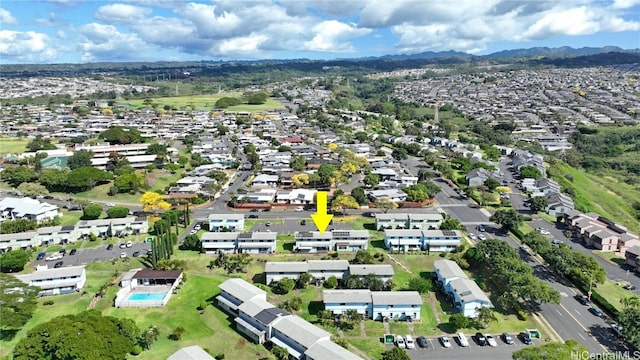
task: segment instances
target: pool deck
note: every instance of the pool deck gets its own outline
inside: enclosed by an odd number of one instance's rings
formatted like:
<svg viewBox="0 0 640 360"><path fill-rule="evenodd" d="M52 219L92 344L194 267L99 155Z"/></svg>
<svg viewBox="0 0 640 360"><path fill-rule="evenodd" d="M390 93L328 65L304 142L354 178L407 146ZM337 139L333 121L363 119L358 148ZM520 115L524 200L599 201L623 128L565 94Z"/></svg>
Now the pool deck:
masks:
<svg viewBox="0 0 640 360"><path fill-rule="evenodd" d="M129 294L148 293L166 293L170 291L171 291L171 286L165 285L159 285L147 286L141 285L143 286L137 286L134 288L130 290Z"/></svg>

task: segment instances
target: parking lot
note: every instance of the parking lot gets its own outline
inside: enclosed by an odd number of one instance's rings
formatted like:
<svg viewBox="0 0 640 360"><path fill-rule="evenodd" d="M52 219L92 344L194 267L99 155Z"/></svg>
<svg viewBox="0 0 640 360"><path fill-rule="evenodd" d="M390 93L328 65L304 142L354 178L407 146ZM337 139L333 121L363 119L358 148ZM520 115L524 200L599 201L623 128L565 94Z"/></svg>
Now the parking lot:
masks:
<svg viewBox="0 0 640 360"><path fill-rule="evenodd" d="M415 360L430 359L462 359L489 360L512 359L512 353L523 348L531 345L525 345L513 334L515 342L511 345L505 344L498 335L494 335L497 343L497 347L485 346L480 346L472 339L471 334L466 334L469 342L469 347L461 347L454 336L449 336L452 346L451 348L444 348L439 341L438 337L427 337L428 344L428 348L422 348L408 349L406 350L410 357ZM533 345L537 345L541 344L540 339L533 339ZM389 349L394 345L389 344L385 346Z"/></svg>
<svg viewBox="0 0 640 360"><path fill-rule="evenodd" d="M78 249L76 255L69 255L69 250L63 258L55 261L51 261L39 260L34 262L34 265L48 265L51 269L57 261L63 261L63 267L80 265L120 258L122 253L125 253L128 258L132 258L134 252L139 251L141 256L145 256L147 250L151 249L151 244L149 243L137 242L132 244L132 247L120 249L118 245L114 245L112 250L106 250L106 245L93 248L82 249ZM47 257L55 252L47 252L46 255Z"/></svg>

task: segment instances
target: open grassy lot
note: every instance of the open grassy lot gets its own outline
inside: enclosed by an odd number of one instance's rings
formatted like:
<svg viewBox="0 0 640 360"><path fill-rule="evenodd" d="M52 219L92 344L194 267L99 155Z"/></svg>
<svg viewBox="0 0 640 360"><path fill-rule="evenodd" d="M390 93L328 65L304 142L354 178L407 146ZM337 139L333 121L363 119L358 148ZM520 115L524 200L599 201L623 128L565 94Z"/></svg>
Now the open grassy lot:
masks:
<svg viewBox="0 0 640 360"><path fill-rule="evenodd" d="M635 213L631 207L634 202L640 202L640 191L636 188L617 179L611 176L598 176L586 173L584 170L573 168L565 164L558 163L553 165L549 168L551 177L558 182L564 188L571 187L575 193L574 200L577 209L581 211L594 211L610 219L620 223L628 227L631 232L638 233L640 230L640 221L635 217ZM573 180L567 180L567 175Z"/></svg>
<svg viewBox="0 0 640 360"><path fill-rule="evenodd" d="M598 256L605 260L613 265L615 265L619 266L624 263L625 263L625 258L618 255L615 252L611 251L602 251L596 250L592 252Z"/></svg>
<svg viewBox="0 0 640 360"><path fill-rule="evenodd" d="M598 293L603 297L620 312L623 308L623 307L620 301L623 299L628 298L634 296L634 293L627 290L623 288L623 283L617 283L613 281L606 279L604 284L598 284L596 288L593 291Z"/></svg>
<svg viewBox="0 0 640 360"><path fill-rule="evenodd" d="M166 105L170 106L179 110L185 110L189 109L198 110L211 110L215 108L216 101L223 97L238 97L242 94L235 92L230 92L226 93L221 93L210 95L198 95L180 96L166 97L150 98L152 104L159 104L158 108L162 109ZM280 101L272 98L268 98L265 104L255 105L242 104L230 107L224 110L231 112L250 111L248 112L278 109L285 109ZM120 102L123 104L125 103L137 108L152 107L146 104L147 99L134 99Z"/></svg>
<svg viewBox="0 0 640 360"><path fill-rule="evenodd" d="M349 339L348 342L356 348L367 354L371 359L379 360L382 359L382 354L386 349L382 343L376 338L369 338L365 339Z"/></svg>
<svg viewBox="0 0 640 360"><path fill-rule="evenodd" d="M22 153L26 151L26 146L32 139L22 138L8 137L0 136L0 157L9 154L17 154Z"/></svg>

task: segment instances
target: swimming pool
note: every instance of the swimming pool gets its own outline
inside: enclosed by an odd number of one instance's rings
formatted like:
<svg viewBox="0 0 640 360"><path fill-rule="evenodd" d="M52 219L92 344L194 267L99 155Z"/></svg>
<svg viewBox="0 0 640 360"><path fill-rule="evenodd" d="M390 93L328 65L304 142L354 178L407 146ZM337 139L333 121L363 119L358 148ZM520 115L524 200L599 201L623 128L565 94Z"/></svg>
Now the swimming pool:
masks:
<svg viewBox="0 0 640 360"><path fill-rule="evenodd" d="M166 295L166 293L133 293L135 294L131 294L128 298L128 301L158 301L163 300Z"/></svg>

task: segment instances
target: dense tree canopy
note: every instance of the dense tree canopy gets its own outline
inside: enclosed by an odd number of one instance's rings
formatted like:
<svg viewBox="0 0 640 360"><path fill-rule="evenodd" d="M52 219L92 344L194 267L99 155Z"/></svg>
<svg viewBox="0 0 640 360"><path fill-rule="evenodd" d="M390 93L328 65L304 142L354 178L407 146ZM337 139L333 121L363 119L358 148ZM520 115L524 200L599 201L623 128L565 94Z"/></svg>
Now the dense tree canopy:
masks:
<svg viewBox="0 0 640 360"><path fill-rule="evenodd" d="M5 273L18 272L23 270L25 265L29 262L30 258L30 253L26 251L17 249L0 254L0 271Z"/></svg>
<svg viewBox="0 0 640 360"><path fill-rule="evenodd" d="M83 210L83 214L82 219L87 220L94 220L99 218L102 213L102 206L98 204L90 204L86 206L85 206Z"/></svg>
<svg viewBox="0 0 640 360"><path fill-rule="evenodd" d="M51 139L47 138L46 139L41 136L43 135L37 135L33 140L28 143L27 142L26 148L28 151L33 152L40 150L50 150L57 149L55 145L51 143Z"/></svg>
<svg viewBox="0 0 640 360"><path fill-rule="evenodd" d="M88 190L94 187L94 186L106 183L112 179L112 175L108 172L92 167L81 167L71 171L68 175L66 183L67 188L75 192Z"/></svg>
<svg viewBox="0 0 640 360"><path fill-rule="evenodd" d="M504 229L508 230L512 230L517 229L523 220L521 215L514 209L498 209L490 218L490 220L501 226Z"/></svg>
<svg viewBox="0 0 640 360"><path fill-rule="evenodd" d="M37 287L29 286L11 275L0 273L0 304L4 304L0 308L0 330L17 330L27 323L37 306L36 298L39 290Z"/></svg>
<svg viewBox="0 0 640 360"><path fill-rule="evenodd" d="M111 207L106 211L108 218L124 218L128 216L130 211L131 210L127 207L123 206L115 206Z"/></svg>
<svg viewBox="0 0 640 360"><path fill-rule="evenodd" d="M79 151L74 151L72 156L68 160L67 166L72 170L83 167L88 167L92 166L91 160L93 157L93 152L86 150L77 150Z"/></svg>
<svg viewBox="0 0 640 360"><path fill-rule="evenodd" d="M138 130L134 128L124 128L115 126L106 130L99 134L99 138L100 138L108 142L112 145L117 144L122 144L141 143L144 141Z"/></svg>
<svg viewBox="0 0 640 360"><path fill-rule="evenodd" d="M524 166L519 169L520 176L523 178L532 178L537 180L538 179L542 177L542 175L541 171L537 168L533 166Z"/></svg>
<svg viewBox="0 0 640 360"><path fill-rule="evenodd" d="M568 340L564 343L552 342L542 345L526 347L513 353L512 355L512 359L517 360L551 360L570 359L576 354L588 353L588 349L583 345L574 340Z"/></svg>
<svg viewBox="0 0 640 360"><path fill-rule="evenodd" d="M37 326L28 332L26 336L19 341L14 350L14 360L51 359L75 359L80 360L107 359L120 360L126 358L128 354L132 352L139 341L140 331L135 323L131 319L102 316L98 310L91 310L74 315L66 315L58 317Z"/></svg>
<svg viewBox="0 0 640 360"><path fill-rule="evenodd" d="M29 182L33 181L36 177L36 171L32 169L25 166L6 166L2 172L2 180L7 182L14 187L16 187L25 182Z"/></svg>

